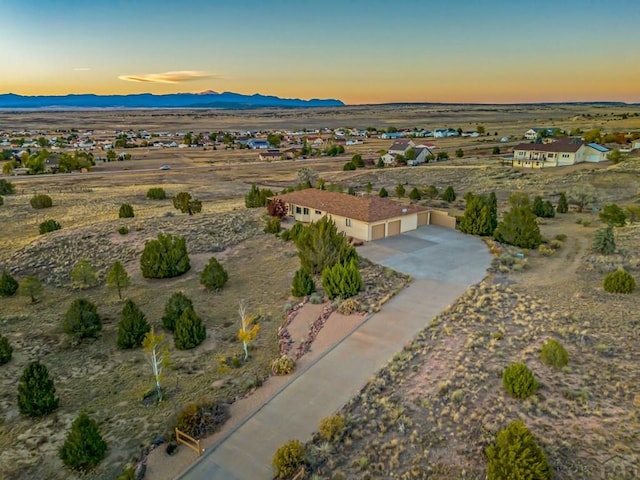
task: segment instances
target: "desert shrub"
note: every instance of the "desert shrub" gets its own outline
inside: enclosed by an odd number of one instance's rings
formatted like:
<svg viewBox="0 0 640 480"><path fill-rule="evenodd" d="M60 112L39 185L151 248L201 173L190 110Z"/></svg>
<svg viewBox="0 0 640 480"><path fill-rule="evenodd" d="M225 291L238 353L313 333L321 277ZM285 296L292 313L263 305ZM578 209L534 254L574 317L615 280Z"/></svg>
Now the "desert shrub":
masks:
<svg viewBox="0 0 640 480"><path fill-rule="evenodd" d="M222 265L218 262L216 258L212 257L205 267L200 277L200 283L206 288L210 290L221 290L228 280L228 274Z"/></svg>
<svg viewBox="0 0 640 480"><path fill-rule="evenodd" d="M323 440L331 442L339 440L345 430L345 420L343 416L339 414L335 414L321 419L318 426L318 431L320 436Z"/></svg>
<svg viewBox="0 0 640 480"><path fill-rule="evenodd" d="M312 293L309 297L309 303L314 304L321 304L323 301L323 299L321 295L316 292L314 293Z"/></svg>
<svg viewBox="0 0 640 480"><path fill-rule="evenodd" d="M554 236L554 239L561 242L565 242L567 239L567 235L565 234L558 234Z"/></svg>
<svg viewBox="0 0 640 480"><path fill-rule="evenodd" d="M273 465L276 478L281 479L287 479L292 477L299 471L303 464L305 456L305 452L304 445L298 440L291 440L278 448L273 457Z"/></svg>
<svg viewBox="0 0 640 480"><path fill-rule="evenodd" d="M61 229L61 225L55 220L53 219L49 219L39 224L39 232L40 234L44 234Z"/></svg>
<svg viewBox="0 0 640 480"><path fill-rule="evenodd" d="M631 274L622 269L620 269L615 272L610 273L605 276L604 283L603 285L605 290L610 293L616 293L631 294L635 289L636 285L635 280Z"/></svg>
<svg viewBox="0 0 640 480"><path fill-rule="evenodd" d="M146 196L148 199L159 200L164 200L166 197L166 193L164 189L160 187L153 187L148 190Z"/></svg>
<svg viewBox="0 0 640 480"><path fill-rule="evenodd" d="M36 303L39 296L44 292L44 288L38 278L34 276L27 276L22 282L19 287L18 293L23 296L29 297L32 303Z"/></svg>
<svg viewBox="0 0 640 480"><path fill-rule="evenodd" d="M118 324L117 341L118 347L124 349L134 348L142 345L145 335L152 329L146 319L144 314L132 300L127 300L123 307L121 320Z"/></svg>
<svg viewBox="0 0 640 480"><path fill-rule="evenodd" d="M554 239L549 242L549 247L554 250L560 250L564 245L562 241Z"/></svg>
<svg viewBox="0 0 640 480"><path fill-rule="evenodd" d="M278 197L267 202L267 210L268 214L272 217L283 218L287 215L287 207L284 201Z"/></svg>
<svg viewBox="0 0 640 480"><path fill-rule="evenodd" d="M7 337L0 335L0 365L6 364L11 360L13 349Z"/></svg>
<svg viewBox="0 0 640 480"><path fill-rule="evenodd" d="M548 339L542 346L540 358L541 358L542 362L549 366L556 368L561 368L567 365L569 358L568 353L564 347L560 343L553 339Z"/></svg>
<svg viewBox="0 0 640 480"><path fill-rule="evenodd" d="M65 465L72 470L82 472L86 472L94 468L104 457L107 449L107 445L100 433L97 422L89 417L86 413L82 412L78 416L74 421L63 445L60 450L59 454L61 459Z"/></svg>
<svg viewBox="0 0 640 480"><path fill-rule="evenodd" d="M502 378L503 386L509 394L516 398L526 398L533 394L537 388L538 384L532 372L524 363L517 362L510 365L504 370Z"/></svg>
<svg viewBox="0 0 640 480"><path fill-rule="evenodd" d="M19 283L15 279L7 270L3 270L2 274L0 276L0 296L4 297L13 296L17 292L19 287Z"/></svg>
<svg viewBox="0 0 640 480"><path fill-rule="evenodd" d="M95 337L102 328L102 322L97 312L96 306L91 302L83 298L77 298L71 304L65 315L63 322L63 328L64 332L79 339L90 337Z"/></svg>
<svg viewBox="0 0 640 480"><path fill-rule="evenodd" d="M134 216L134 212L133 207L129 204L124 204L120 205L119 214L119 218L133 218Z"/></svg>
<svg viewBox="0 0 640 480"><path fill-rule="evenodd" d="M521 479L550 480L552 476L552 471L544 452L539 446L535 438L521 421L514 421L498 433L495 444L489 446L486 451L488 459L487 474L487 480Z"/></svg>
<svg viewBox="0 0 640 480"><path fill-rule="evenodd" d="M312 277L305 269L300 269L295 272L292 283L292 295L295 297L301 297L309 295L315 291L315 285Z"/></svg>
<svg viewBox="0 0 640 480"><path fill-rule="evenodd" d="M18 388L18 406L21 414L31 417L39 417L47 414L57 409L59 402L53 381L50 377L47 367L38 361L33 361L26 366L23 372Z"/></svg>
<svg viewBox="0 0 640 480"><path fill-rule="evenodd" d="M360 311L361 307L360 303L356 300L352 298L348 298L339 304L337 311L344 315L351 315Z"/></svg>
<svg viewBox="0 0 640 480"><path fill-rule="evenodd" d="M81 288L86 288L95 285L97 282L97 278L95 269L87 259L80 259L76 264L71 274L71 279Z"/></svg>
<svg viewBox="0 0 640 480"><path fill-rule="evenodd" d="M594 233L592 247L592 251L595 253L607 255L614 253L616 248L614 232L612 227L608 225L608 227L598 230Z"/></svg>
<svg viewBox="0 0 640 480"><path fill-rule="evenodd" d="M345 163L343 166L343 171L352 171L357 169L357 167L352 161Z"/></svg>
<svg viewBox="0 0 640 480"><path fill-rule="evenodd" d="M8 181L5 179L0 179L0 195L7 195L14 194L15 192L15 186L12 182Z"/></svg>
<svg viewBox="0 0 640 480"><path fill-rule="evenodd" d="M447 202L450 203L456 200L456 196L455 192L452 186L448 186L444 191L442 194L442 199Z"/></svg>
<svg viewBox="0 0 640 480"><path fill-rule="evenodd" d="M556 209L557 213L567 213L568 211L568 201L565 193L561 192L559 197L558 204Z"/></svg>
<svg viewBox="0 0 640 480"><path fill-rule="evenodd" d="M280 237L283 241L287 242L291 240L291 234L290 230L284 230L280 233Z"/></svg>
<svg viewBox="0 0 640 480"><path fill-rule="evenodd" d="M129 230L127 226L122 226L118 228L118 233L122 235L125 235L129 233Z"/></svg>
<svg viewBox="0 0 640 480"><path fill-rule="evenodd" d="M311 274L321 273L326 267L330 267L338 263L344 263L349 261L353 258L357 258L357 254L354 248L350 244L344 232L338 232L335 222L326 215L319 220L310 224L308 227L303 227L296 232L295 240L302 268Z"/></svg>
<svg viewBox="0 0 640 480"><path fill-rule="evenodd" d="M270 234L276 234L280 232L281 228L281 223L279 218L277 217L270 217L266 220L264 230L264 232Z"/></svg>
<svg viewBox="0 0 640 480"><path fill-rule="evenodd" d="M181 431L197 439L202 438L220 429L230 417L229 408L227 404L210 401L200 401L198 402L186 404L177 416L175 427Z"/></svg>
<svg viewBox="0 0 640 480"><path fill-rule="evenodd" d="M544 244L540 244L538 248L538 250L542 255L547 257L554 256L556 253L555 249L551 248L551 247Z"/></svg>
<svg viewBox="0 0 640 480"><path fill-rule="evenodd" d="M362 280L358 266L356 261L352 259L347 264L337 263L334 266L325 268L322 273L322 284L326 294L331 299L338 297L344 299L357 295L362 287Z"/></svg>
<svg viewBox="0 0 640 480"><path fill-rule="evenodd" d="M192 216L195 213L200 213L202 209L202 204L200 200L195 199L187 192L180 192L173 198L173 202L174 208L178 209L183 213L187 213Z"/></svg>
<svg viewBox="0 0 640 480"><path fill-rule="evenodd" d="M192 308L187 307L175 324L174 339L175 347L180 350L186 350L194 348L202 343L206 337L206 330L201 320Z"/></svg>
<svg viewBox="0 0 640 480"><path fill-rule="evenodd" d="M285 354L272 361L271 370L274 375L287 375L293 372L295 368L295 360L287 355Z"/></svg>
<svg viewBox="0 0 640 480"><path fill-rule="evenodd" d="M624 227L626 223L627 216L624 210L616 204L609 204L605 205L599 215L600 220L610 226Z"/></svg>
<svg viewBox="0 0 640 480"><path fill-rule="evenodd" d="M186 309L190 308L193 309L193 303L183 292L174 292L165 305L164 314L162 318L162 324L164 328L172 332L175 330L175 325L177 321L182 315Z"/></svg>
<svg viewBox="0 0 640 480"><path fill-rule="evenodd" d="M51 197L45 194L35 194L30 200L30 205L35 209L40 209L49 208L53 205Z"/></svg>
<svg viewBox="0 0 640 480"><path fill-rule="evenodd" d="M186 240L182 237L175 237L170 234L166 235L159 233L157 240L150 240L145 243L145 247L141 257L140 263L143 276L146 278L172 278L184 274L191 268L186 246Z"/></svg>

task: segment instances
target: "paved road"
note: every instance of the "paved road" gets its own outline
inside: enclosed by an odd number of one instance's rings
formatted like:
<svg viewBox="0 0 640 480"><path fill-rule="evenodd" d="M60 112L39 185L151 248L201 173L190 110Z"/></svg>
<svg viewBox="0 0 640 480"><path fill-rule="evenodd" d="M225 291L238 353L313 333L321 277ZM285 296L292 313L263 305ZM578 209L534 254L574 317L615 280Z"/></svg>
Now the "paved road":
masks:
<svg viewBox="0 0 640 480"><path fill-rule="evenodd" d="M276 449L288 440L296 438L304 441L315 431L319 420L337 411L365 385L367 381L440 312L457 299L468 287L483 279L492 259L481 240L441 227L427 226L410 233L369 243L357 250L365 257L413 276L416 281L385 304L380 312L372 316L344 340L329 351L306 371L286 386L265 405L211 449L179 478L194 480L270 480L273 476L271 460Z"/></svg>

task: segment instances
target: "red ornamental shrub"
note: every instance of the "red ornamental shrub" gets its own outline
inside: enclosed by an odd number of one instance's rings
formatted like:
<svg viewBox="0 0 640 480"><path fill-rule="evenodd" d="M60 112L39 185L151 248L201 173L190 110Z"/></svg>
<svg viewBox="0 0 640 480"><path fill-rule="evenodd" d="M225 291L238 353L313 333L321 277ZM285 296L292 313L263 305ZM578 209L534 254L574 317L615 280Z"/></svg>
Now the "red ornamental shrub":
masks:
<svg viewBox="0 0 640 480"><path fill-rule="evenodd" d="M268 202L267 206L268 214L273 217L284 218L287 214L287 208L284 201L281 199L277 198Z"/></svg>

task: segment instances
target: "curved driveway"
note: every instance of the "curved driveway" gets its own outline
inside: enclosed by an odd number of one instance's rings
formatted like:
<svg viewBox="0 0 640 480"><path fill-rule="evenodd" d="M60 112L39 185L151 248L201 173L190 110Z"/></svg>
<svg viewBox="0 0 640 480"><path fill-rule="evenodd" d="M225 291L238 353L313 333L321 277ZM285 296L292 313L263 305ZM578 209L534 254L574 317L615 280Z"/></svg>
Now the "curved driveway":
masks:
<svg viewBox="0 0 640 480"><path fill-rule="evenodd" d="M296 438L305 442L316 429L320 419L334 413L358 393L368 380L427 325L440 312L452 303L473 284L482 281L491 262L491 256L480 239L438 226L425 226L415 231L369 243L357 249L359 254L373 261L410 275L415 279L411 284L383 306L380 312L371 316L348 336L288 384L261 408L244 421L224 439L210 449L179 478L198 480L210 479L231 480L271 480L273 476L271 460L276 449L288 440Z"/></svg>

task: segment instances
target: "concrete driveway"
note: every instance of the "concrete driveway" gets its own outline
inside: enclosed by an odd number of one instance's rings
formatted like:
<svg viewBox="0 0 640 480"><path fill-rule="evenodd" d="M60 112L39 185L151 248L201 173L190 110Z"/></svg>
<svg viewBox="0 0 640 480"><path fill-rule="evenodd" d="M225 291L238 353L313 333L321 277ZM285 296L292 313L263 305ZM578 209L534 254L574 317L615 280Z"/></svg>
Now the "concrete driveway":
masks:
<svg viewBox="0 0 640 480"><path fill-rule="evenodd" d="M358 248L360 255L413 276L414 282L385 304L381 311L371 316L349 335L296 377L257 411L246 419L179 477L192 480L271 480L273 476L271 461L275 450L287 441L293 439L306 441L317 428L319 420L336 412L363 388L375 373L381 368L439 313L456 300L469 286L483 279L491 262L491 256L481 240L444 228L428 226L413 232L373 242Z"/></svg>

